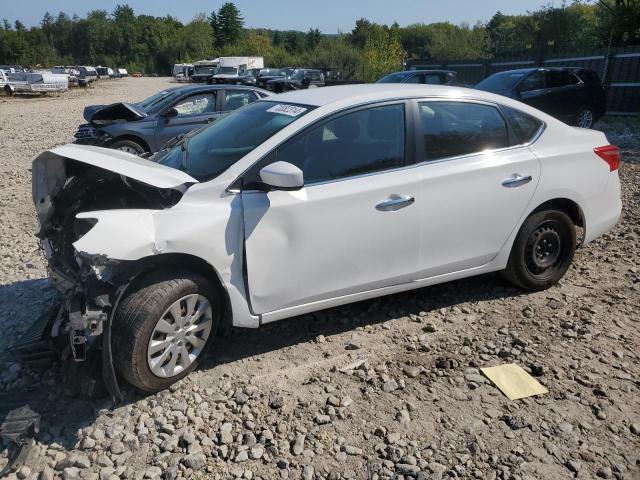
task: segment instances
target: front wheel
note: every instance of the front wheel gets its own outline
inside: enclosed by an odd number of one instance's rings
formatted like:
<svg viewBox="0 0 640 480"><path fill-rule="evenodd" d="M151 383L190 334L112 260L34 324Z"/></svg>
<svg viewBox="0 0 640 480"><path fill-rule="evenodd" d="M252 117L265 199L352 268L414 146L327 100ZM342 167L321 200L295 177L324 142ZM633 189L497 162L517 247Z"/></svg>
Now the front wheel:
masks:
<svg viewBox="0 0 640 480"><path fill-rule="evenodd" d="M117 140L108 146L111 148L119 150L136 155L141 155L145 153L146 149L141 145L137 142L133 140L123 139L125 140Z"/></svg>
<svg viewBox="0 0 640 480"><path fill-rule="evenodd" d="M145 392L156 392L164 389L188 375L197 365L204 352L214 337L220 322L222 308L216 289L205 279L189 272L175 272L159 270L144 278L127 294L118 307L114 319L114 362L116 369L131 385Z"/></svg>
<svg viewBox="0 0 640 480"><path fill-rule="evenodd" d="M536 291L547 289L560 281L568 269L573 259L576 247L576 234L575 227L571 219L563 212L555 210L547 210L532 214L526 219L517 235L513 245L506 269L501 273L507 280L516 285L523 288Z"/></svg>

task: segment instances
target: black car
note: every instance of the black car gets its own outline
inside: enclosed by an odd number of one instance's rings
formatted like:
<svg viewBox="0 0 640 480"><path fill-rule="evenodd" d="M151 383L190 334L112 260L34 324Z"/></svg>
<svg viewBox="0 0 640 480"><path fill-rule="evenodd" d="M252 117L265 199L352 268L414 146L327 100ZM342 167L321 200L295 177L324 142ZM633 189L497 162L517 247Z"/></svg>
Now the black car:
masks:
<svg viewBox="0 0 640 480"><path fill-rule="evenodd" d="M289 67L284 68L275 68L263 69L260 75L255 82L257 87L266 89L269 81L276 79L289 78L295 73L296 69Z"/></svg>
<svg viewBox="0 0 640 480"><path fill-rule="evenodd" d="M315 69L298 69L289 77L276 78L267 82L266 86L267 90L278 93L291 90L298 90L325 86L325 81L323 73L319 70Z"/></svg>
<svg viewBox="0 0 640 480"><path fill-rule="evenodd" d="M83 114L87 124L80 125L75 135L75 143L100 146L122 150L134 154L152 153L158 151L170 140L216 120L223 114L269 95L269 92L252 87L228 85L189 85L163 90L136 104L116 103L109 105L95 105L86 107Z"/></svg>
<svg viewBox="0 0 640 480"><path fill-rule="evenodd" d="M462 85L457 76L457 72L448 70L411 70L392 73L385 76L375 83L400 83L419 84L442 85L458 86Z"/></svg>
<svg viewBox="0 0 640 480"><path fill-rule="evenodd" d="M520 69L501 72L494 74L477 84L475 88L507 96L527 104L572 125L589 128L606 112L606 95L604 87L598 75L591 70L581 68L565 67L554 68L536 68Z"/></svg>

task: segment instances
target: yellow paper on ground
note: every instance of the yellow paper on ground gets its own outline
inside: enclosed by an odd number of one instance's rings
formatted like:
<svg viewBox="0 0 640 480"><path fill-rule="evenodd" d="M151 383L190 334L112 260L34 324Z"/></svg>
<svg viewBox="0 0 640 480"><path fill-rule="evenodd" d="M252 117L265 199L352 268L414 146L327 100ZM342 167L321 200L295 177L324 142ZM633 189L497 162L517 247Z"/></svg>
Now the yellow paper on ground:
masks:
<svg viewBox="0 0 640 480"><path fill-rule="evenodd" d="M511 400L515 400L532 396L549 393L549 391L517 364L504 364L495 367L481 368L482 373L490 380Z"/></svg>

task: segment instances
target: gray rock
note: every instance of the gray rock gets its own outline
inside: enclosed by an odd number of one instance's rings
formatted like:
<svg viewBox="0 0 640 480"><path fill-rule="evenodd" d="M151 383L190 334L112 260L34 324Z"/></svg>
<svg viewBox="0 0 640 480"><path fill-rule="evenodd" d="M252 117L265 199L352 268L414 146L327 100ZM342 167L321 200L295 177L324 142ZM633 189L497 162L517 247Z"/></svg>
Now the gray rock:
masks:
<svg viewBox="0 0 640 480"><path fill-rule="evenodd" d="M298 434L295 439L292 443L291 450L294 455L301 455L304 450L305 435L299 434Z"/></svg>
<svg viewBox="0 0 640 480"><path fill-rule="evenodd" d="M390 393L398 389L400 387L399 386L395 379L391 379L383 384L382 386L382 390L386 393Z"/></svg>
<svg viewBox="0 0 640 480"><path fill-rule="evenodd" d="M74 480L80 477L80 470L76 467L68 467L63 470L62 476L62 480Z"/></svg>
<svg viewBox="0 0 640 480"><path fill-rule="evenodd" d="M302 480L313 480L314 476L314 470L313 466L309 465L306 465L303 469L302 474L301 476Z"/></svg>
<svg viewBox="0 0 640 480"><path fill-rule="evenodd" d="M357 456L362 455L363 451L363 450L357 447L349 445L343 445L340 450L344 452L348 455Z"/></svg>
<svg viewBox="0 0 640 480"><path fill-rule="evenodd" d="M229 444L233 442L233 436L231 432L232 432L233 425L230 423L223 423L220 429L219 433L220 443L225 444Z"/></svg>
<svg viewBox="0 0 640 480"><path fill-rule="evenodd" d="M193 469L199 469L206 465L206 456L202 453L195 453L197 454L188 455L184 457L182 463L187 467Z"/></svg>
<svg viewBox="0 0 640 480"><path fill-rule="evenodd" d="M331 419L329 415L321 414L317 414L314 420L318 425L322 425L327 424L331 422Z"/></svg>
<svg viewBox="0 0 640 480"><path fill-rule="evenodd" d="M613 477L613 473L611 468L607 466L603 466L605 467L601 467L597 470L596 475L601 478L608 479L612 478Z"/></svg>
<svg viewBox="0 0 640 480"><path fill-rule="evenodd" d="M632 423L630 426L630 431L635 435L640 435L640 423Z"/></svg>
<svg viewBox="0 0 640 480"><path fill-rule="evenodd" d="M38 480L54 480L54 473L52 468L50 467L45 467L40 473L38 477Z"/></svg>
<svg viewBox="0 0 640 480"><path fill-rule="evenodd" d="M415 378L419 376L421 370L419 367L415 366L405 365L403 368L403 373L410 378Z"/></svg>
<svg viewBox="0 0 640 480"><path fill-rule="evenodd" d="M239 451L234 460L234 462L239 463L245 462L245 461L249 460L249 452L246 450L243 450Z"/></svg>

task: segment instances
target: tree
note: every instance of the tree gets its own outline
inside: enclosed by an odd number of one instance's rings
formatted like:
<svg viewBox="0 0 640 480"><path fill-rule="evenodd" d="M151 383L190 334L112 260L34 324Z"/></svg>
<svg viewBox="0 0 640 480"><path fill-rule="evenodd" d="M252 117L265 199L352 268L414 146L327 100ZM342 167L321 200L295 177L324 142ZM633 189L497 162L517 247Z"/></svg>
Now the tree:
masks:
<svg viewBox="0 0 640 480"><path fill-rule="evenodd" d="M398 37L394 34L389 32L380 25L374 25L369 30L369 34L365 41L364 49L361 56L361 71L362 79L371 82L376 80L389 73L402 69L405 53Z"/></svg>
<svg viewBox="0 0 640 480"><path fill-rule="evenodd" d="M242 38L244 24L244 20L236 6L232 2L227 2L218 10L216 28L216 44L219 48L236 43Z"/></svg>
<svg viewBox="0 0 640 480"><path fill-rule="evenodd" d="M604 44L616 46L640 44L640 0L599 0L597 4L601 35Z"/></svg>
<svg viewBox="0 0 640 480"><path fill-rule="evenodd" d="M305 36L302 32L294 31L289 31L286 35L284 43L286 49L289 53L294 54L300 53L304 50L305 46Z"/></svg>
<svg viewBox="0 0 640 480"><path fill-rule="evenodd" d="M212 47L215 49L217 47L216 43L216 39L218 35L218 17L215 11L212 11L208 18L210 26L211 26L213 37L212 43Z"/></svg>
<svg viewBox="0 0 640 480"><path fill-rule="evenodd" d="M322 35L319 29L311 29L307 32L306 37L306 49L313 50L319 44L322 38Z"/></svg>

